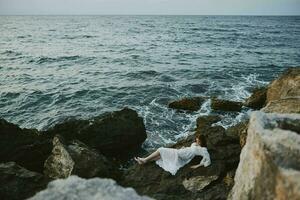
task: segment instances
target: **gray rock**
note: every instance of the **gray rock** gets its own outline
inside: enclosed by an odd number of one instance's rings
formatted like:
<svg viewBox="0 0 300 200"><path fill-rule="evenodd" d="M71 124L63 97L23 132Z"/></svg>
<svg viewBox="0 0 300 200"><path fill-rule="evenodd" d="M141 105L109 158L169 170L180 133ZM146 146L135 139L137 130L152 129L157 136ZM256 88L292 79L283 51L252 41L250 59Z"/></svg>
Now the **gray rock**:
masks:
<svg viewBox="0 0 300 200"><path fill-rule="evenodd" d="M38 193L28 200L77 200L81 199L88 200L151 200L151 198L144 196L140 196L131 188L124 188L116 184L116 182L111 179L99 179L101 178L86 179L80 178L76 176L71 176L66 179L59 179L49 183L47 189Z"/></svg>
<svg viewBox="0 0 300 200"><path fill-rule="evenodd" d="M235 200L248 200L263 199L267 200L280 199L300 199L300 131L300 114L267 114L257 111L252 113L249 125L247 140L246 144L242 150L239 163L234 180L236 181L228 199Z"/></svg>
<svg viewBox="0 0 300 200"><path fill-rule="evenodd" d="M53 149L51 154L47 159L44 164L45 168L44 170L44 174L52 178L65 178L71 175L72 171L74 167L74 162L72 158L69 154L64 145L60 140L59 136L55 136L53 139Z"/></svg>
<svg viewBox="0 0 300 200"><path fill-rule="evenodd" d="M51 179L48 178L39 173L33 172L26 169L18 165L14 162L9 162L5 163L0 163L0 198L4 200L15 200L24 199L30 197L39 191L45 189L48 183Z"/></svg>

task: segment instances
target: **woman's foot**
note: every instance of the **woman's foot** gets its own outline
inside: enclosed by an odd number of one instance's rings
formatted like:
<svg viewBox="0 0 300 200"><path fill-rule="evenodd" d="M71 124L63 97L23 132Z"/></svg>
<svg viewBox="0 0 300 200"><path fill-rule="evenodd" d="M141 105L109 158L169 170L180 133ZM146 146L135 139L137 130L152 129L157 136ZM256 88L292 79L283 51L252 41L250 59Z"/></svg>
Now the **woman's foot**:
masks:
<svg viewBox="0 0 300 200"><path fill-rule="evenodd" d="M139 157L134 157L134 158L138 163L139 164L141 165L145 163L144 159Z"/></svg>

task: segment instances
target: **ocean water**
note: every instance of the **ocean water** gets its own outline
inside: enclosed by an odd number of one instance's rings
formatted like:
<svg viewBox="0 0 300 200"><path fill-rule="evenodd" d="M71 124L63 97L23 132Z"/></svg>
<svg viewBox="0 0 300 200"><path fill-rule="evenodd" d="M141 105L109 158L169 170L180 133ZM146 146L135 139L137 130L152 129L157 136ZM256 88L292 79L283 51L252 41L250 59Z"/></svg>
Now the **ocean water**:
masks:
<svg viewBox="0 0 300 200"><path fill-rule="evenodd" d="M198 116L211 114L210 101L205 102L200 111L190 113L178 112L167 107L168 102L184 97L195 96L215 96L225 99L243 101L254 87L266 85L288 67L300 65L300 17L211 16L0 16L0 116L11 122L18 124L22 127L42 129L46 129L68 117L89 118L107 111L114 111L127 106L136 110L143 118L146 126L148 138L143 146L148 149L171 143L191 133L195 126L195 121ZM221 113L223 118L220 124L226 128L247 117L251 110L244 108L241 113Z"/></svg>

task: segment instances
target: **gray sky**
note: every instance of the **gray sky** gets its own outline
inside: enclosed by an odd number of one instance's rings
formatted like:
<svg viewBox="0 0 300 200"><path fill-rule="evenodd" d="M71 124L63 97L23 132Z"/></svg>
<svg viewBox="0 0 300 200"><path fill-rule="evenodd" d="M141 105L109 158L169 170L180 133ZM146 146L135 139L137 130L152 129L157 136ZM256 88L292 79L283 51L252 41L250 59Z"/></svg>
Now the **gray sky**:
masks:
<svg viewBox="0 0 300 200"><path fill-rule="evenodd" d="M0 0L0 14L5 15L16 14L20 15L25 14L51 14L64 14L62 15L77 14L103 15L110 14L159 14L208 15L290 15L300 15L300 0Z"/></svg>

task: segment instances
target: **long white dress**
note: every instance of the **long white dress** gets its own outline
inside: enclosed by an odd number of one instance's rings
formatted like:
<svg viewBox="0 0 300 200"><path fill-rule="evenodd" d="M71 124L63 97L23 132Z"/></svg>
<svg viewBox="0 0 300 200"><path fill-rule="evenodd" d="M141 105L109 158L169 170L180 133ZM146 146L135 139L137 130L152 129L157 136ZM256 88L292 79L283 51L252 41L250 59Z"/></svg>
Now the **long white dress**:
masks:
<svg viewBox="0 0 300 200"><path fill-rule="evenodd" d="M206 147L202 147L198 145L196 144L198 143L192 143L190 147L186 147L179 149L169 148L159 147L158 150L160 154L160 159L157 160L156 163L158 165L166 171L170 172L174 176L178 170L185 165L191 161L194 157L198 155L203 157L200 163L200 166L204 166L206 167L210 165L211 163L210 156L208 152Z"/></svg>

